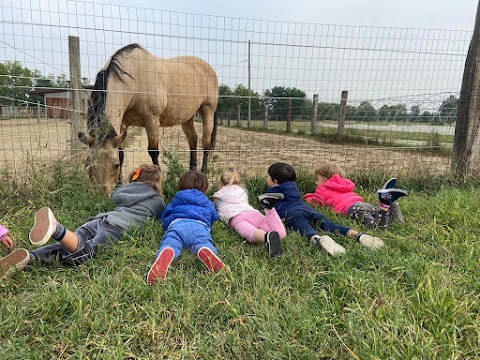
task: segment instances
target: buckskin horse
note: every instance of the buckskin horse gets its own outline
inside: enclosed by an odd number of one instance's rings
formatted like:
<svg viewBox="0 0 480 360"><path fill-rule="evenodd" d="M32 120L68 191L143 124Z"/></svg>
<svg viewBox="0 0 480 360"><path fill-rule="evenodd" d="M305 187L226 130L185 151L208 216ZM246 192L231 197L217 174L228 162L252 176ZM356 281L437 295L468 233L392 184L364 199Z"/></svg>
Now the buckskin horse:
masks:
<svg viewBox="0 0 480 360"><path fill-rule="evenodd" d="M218 104L218 81L215 71L208 63L197 57L185 56L165 59L154 56L137 44L130 44L117 51L97 75L88 108L87 121L88 134L79 131L78 138L95 152L87 160L89 177L96 183L102 184L105 192L109 193L120 176L124 157L123 149L128 127L132 126L145 127L148 141L148 152L154 164L158 165L160 128L180 125L187 138L190 150L190 169L197 169L197 134L194 127L194 116L199 111L203 121L203 152L202 172L206 172L209 151L214 149L216 132L215 112Z"/></svg>

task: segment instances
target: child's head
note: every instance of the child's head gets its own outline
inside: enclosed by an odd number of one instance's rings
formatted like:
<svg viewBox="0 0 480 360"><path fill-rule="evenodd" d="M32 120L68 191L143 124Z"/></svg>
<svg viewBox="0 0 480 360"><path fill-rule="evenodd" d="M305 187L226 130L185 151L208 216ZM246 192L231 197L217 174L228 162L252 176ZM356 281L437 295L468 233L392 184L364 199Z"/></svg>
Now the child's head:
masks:
<svg viewBox="0 0 480 360"><path fill-rule="evenodd" d="M194 170L190 170L183 174L179 181L178 186L178 190L196 189L204 193L208 192L208 180L206 176L202 173Z"/></svg>
<svg viewBox="0 0 480 360"><path fill-rule="evenodd" d="M142 164L131 173L129 177L129 182L142 182L147 184L154 188L159 194L163 196L163 188L162 184L163 182L163 178L161 170L158 165L148 164Z"/></svg>
<svg viewBox="0 0 480 360"><path fill-rule="evenodd" d="M229 166L227 170L224 172L220 178L219 186L220 188L224 186L231 185L240 185L241 183L241 177L239 173L233 166Z"/></svg>
<svg viewBox="0 0 480 360"><path fill-rule="evenodd" d="M278 162L271 165L268 169L268 174L273 182L280 184L290 181L296 181L296 174L294 169L290 164Z"/></svg>
<svg viewBox="0 0 480 360"><path fill-rule="evenodd" d="M334 175L338 175L344 178L345 174L342 168L341 168L337 165L333 163L328 163L321 166L315 170L315 176L321 176L327 179L331 178Z"/></svg>

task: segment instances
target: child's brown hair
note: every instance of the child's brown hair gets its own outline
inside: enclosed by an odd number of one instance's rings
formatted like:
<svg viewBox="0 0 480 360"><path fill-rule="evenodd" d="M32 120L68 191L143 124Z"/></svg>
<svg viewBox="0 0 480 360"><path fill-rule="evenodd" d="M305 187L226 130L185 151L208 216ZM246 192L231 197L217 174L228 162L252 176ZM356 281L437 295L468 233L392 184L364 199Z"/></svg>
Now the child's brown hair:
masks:
<svg viewBox="0 0 480 360"><path fill-rule="evenodd" d="M319 175L327 179L331 178L334 175L338 175L344 178L345 174L345 173L342 168L341 168L337 165L333 163L328 163L321 166L315 170L315 176Z"/></svg>
<svg viewBox="0 0 480 360"><path fill-rule="evenodd" d="M194 170L190 170L183 174L179 181L178 186L178 190L197 189L205 194L208 190L209 185L207 177L202 173Z"/></svg>
<svg viewBox="0 0 480 360"><path fill-rule="evenodd" d="M232 185L241 185L241 176L237 170L232 166L230 165L220 178L220 184L223 188L223 186Z"/></svg>
<svg viewBox="0 0 480 360"><path fill-rule="evenodd" d="M142 164L131 173L129 177L129 182L143 182L149 185L155 189L163 197L163 173L158 165L148 164Z"/></svg>

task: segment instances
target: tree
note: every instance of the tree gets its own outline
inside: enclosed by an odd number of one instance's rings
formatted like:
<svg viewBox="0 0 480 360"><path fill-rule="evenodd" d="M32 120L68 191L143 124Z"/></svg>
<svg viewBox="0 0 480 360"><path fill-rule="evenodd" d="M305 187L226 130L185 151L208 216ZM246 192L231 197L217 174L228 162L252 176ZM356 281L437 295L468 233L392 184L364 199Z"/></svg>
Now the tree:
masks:
<svg viewBox="0 0 480 360"><path fill-rule="evenodd" d="M438 112L439 118L439 122L451 124L451 123L455 122L457 114L458 105L459 99L453 95L452 95L447 98L447 99L443 101L439 108Z"/></svg>
<svg viewBox="0 0 480 360"><path fill-rule="evenodd" d="M217 108L217 112L222 116L223 116L234 111L235 104L234 101L231 96L233 93L231 89L226 85L222 83L219 87L219 99Z"/></svg>
<svg viewBox="0 0 480 360"><path fill-rule="evenodd" d="M33 87L33 73L30 69L22 67L19 61L8 61L0 64L0 105L6 106L11 105L20 105L22 102L29 101L28 91Z"/></svg>
<svg viewBox="0 0 480 360"><path fill-rule="evenodd" d="M264 98L263 104L268 106L270 111L271 115L280 117L281 119L286 120L288 111L288 98L292 98L292 114L298 113L302 113L305 106L305 101L306 93L302 90L295 88L287 88L278 86L271 89L264 90Z"/></svg>
<svg viewBox="0 0 480 360"><path fill-rule="evenodd" d="M241 113L248 113L248 98L251 97L251 111L257 111L261 105L259 99L259 95L252 90L247 88L243 84L238 84L235 88L232 94L234 97L234 102L236 106L240 105Z"/></svg>
<svg viewBox="0 0 480 360"><path fill-rule="evenodd" d="M340 109L340 105L337 103L318 102L318 119L321 120L338 120L339 116Z"/></svg>
<svg viewBox="0 0 480 360"><path fill-rule="evenodd" d="M420 113L420 109L419 105L412 105L410 108L410 115L409 113L410 121L413 122L417 122L419 118Z"/></svg>
<svg viewBox="0 0 480 360"><path fill-rule="evenodd" d="M369 101L364 101L358 106L355 118L355 120L362 121L369 121L376 120L377 115L377 111Z"/></svg>

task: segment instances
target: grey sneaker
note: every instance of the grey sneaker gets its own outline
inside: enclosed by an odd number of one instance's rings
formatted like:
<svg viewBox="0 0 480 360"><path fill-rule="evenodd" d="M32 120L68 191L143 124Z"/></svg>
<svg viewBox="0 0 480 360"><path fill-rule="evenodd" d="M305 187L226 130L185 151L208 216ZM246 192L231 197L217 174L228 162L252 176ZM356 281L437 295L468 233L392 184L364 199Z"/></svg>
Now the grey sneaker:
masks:
<svg viewBox="0 0 480 360"><path fill-rule="evenodd" d="M270 255L270 257L274 257L283 253L283 249L281 245L281 241L279 235L276 231L274 231L266 233L265 238L265 244L266 248Z"/></svg>
<svg viewBox="0 0 480 360"><path fill-rule="evenodd" d="M35 215L35 221L33 226L29 234L29 238L31 243L36 246L40 246L45 244L50 238L54 232L56 228L56 220L50 208L46 207L37 211Z"/></svg>
<svg viewBox="0 0 480 360"><path fill-rule="evenodd" d="M6 256L0 259L0 278L5 278L13 274L15 269L21 271L28 263L30 259L30 254L26 249L20 248L13 251Z"/></svg>
<svg viewBox="0 0 480 360"><path fill-rule="evenodd" d="M381 189L377 191L379 198L380 203L388 205L390 205L395 202L398 198L405 196L407 196L407 192L405 190L392 188L390 189Z"/></svg>
<svg viewBox="0 0 480 360"><path fill-rule="evenodd" d="M325 235L321 236L315 237L313 241L315 245L319 245L322 249L323 251L332 256L335 256L343 254L346 252L345 248L334 241L330 236Z"/></svg>
<svg viewBox="0 0 480 360"><path fill-rule="evenodd" d="M387 189L394 188L396 184L397 180L395 177L393 177L391 178L385 182L382 188L383 189Z"/></svg>
<svg viewBox="0 0 480 360"><path fill-rule="evenodd" d="M275 205L278 200L283 200L285 196L281 193L264 193L266 194L259 195L258 198L262 207L265 209L272 209Z"/></svg>

